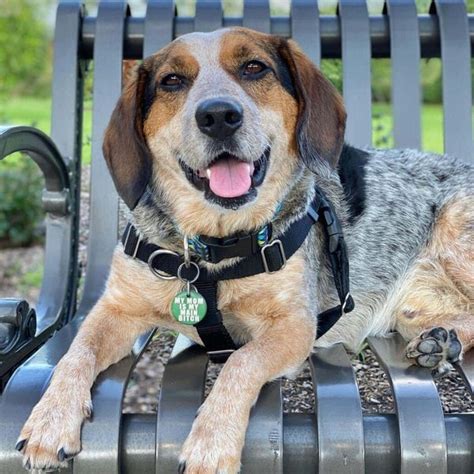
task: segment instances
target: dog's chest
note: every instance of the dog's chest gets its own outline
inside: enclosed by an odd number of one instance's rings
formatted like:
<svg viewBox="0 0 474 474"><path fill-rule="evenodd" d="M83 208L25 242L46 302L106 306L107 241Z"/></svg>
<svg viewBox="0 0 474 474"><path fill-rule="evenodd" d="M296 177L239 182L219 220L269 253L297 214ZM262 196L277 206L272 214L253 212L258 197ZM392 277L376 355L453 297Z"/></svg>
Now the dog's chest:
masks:
<svg viewBox="0 0 474 474"><path fill-rule="evenodd" d="M304 255L299 251L288 262L285 268L274 274L262 274L247 278L218 282L218 307L224 317L224 323L236 340L245 341L264 331L269 327L276 318L281 319L289 315L300 314L303 318L309 315L310 299L308 294L308 286L304 280ZM147 318L152 316L154 324L168 327L188 335L194 328L176 321L171 314L171 306L176 295L185 289L184 283L177 280L162 280L153 275L146 265L130 258L117 251L108 285L116 292L122 294L122 300L133 301L135 307L139 301L140 312Z"/></svg>

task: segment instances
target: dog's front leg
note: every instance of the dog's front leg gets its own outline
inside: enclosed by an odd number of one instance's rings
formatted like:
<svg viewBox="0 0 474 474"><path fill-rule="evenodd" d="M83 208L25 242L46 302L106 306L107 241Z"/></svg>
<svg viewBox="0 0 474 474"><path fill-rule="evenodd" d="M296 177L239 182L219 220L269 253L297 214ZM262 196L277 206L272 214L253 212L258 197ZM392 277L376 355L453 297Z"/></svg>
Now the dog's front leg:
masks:
<svg viewBox="0 0 474 474"><path fill-rule="evenodd" d="M312 347L315 335L315 324L310 317L303 316L295 312L273 316L269 327L250 342L232 354L224 366L209 396L200 408L199 413L193 424L192 429L182 448L179 471L186 474L235 473L240 470L240 460L251 408L257 398L262 386L270 380L296 369L304 362Z"/></svg>
<svg viewBox="0 0 474 474"><path fill-rule="evenodd" d="M91 415L92 406L90 390L97 375L111 365L126 356L130 351L138 335L152 327L151 321L147 321L144 316L137 317L136 308L132 308L133 300L127 306L106 292L83 323L69 350L57 365L49 387L30 415L22 430L16 448L24 453L24 464L27 469L49 469L66 466L68 459L81 451L80 434L82 422ZM134 314L135 318L129 317Z"/></svg>

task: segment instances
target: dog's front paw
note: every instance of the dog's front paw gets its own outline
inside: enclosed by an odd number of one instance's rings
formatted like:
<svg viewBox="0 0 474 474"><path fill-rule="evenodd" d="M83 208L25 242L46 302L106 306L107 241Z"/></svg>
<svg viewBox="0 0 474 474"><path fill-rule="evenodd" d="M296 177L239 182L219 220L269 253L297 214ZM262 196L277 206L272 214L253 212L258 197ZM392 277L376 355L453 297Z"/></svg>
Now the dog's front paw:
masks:
<svg viewBox="0 0 474 474"><path fill-rule="evenodd" d="M240 472L240 461L245 433L245 426L230 425L231 420L223 421L219 415L213 416L207 414L202 410L194 422L192 429L182 448L178 470L178 474L234 474Z"/></svg>
<svg viewBox="0 0 474 474"><path fill-rule="evenodd" d="M406 353L407 358L414 359L419 366L433 369L433 375L438 377L446 374L452 368L451 364L460 360L462 349L462 345L458 338L455 330L448 331L442 327L436 327L432 329L424 331L420 336L412 340L407 346Z"/></svg>
<svg viewBox="0 0 474 474"><path fill-rule="evenodd" d="M92 408L90 396L78 397L78 393L63 393L47 392L34 408L23 428L17 442L16 449L23 454L23 464L25 468L34 472L41 471L48 471L67 466L67 461L79 452L81 448L80 433L83 420L91 416Z"/></svg>

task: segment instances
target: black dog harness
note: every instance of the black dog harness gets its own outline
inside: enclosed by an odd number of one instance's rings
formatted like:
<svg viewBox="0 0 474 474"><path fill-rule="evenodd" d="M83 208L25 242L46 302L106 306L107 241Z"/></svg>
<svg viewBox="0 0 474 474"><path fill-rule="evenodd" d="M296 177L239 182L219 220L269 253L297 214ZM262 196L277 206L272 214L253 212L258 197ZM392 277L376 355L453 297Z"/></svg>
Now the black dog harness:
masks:
<svg viewBox="0 0 474 474"><path fill-rule="evenodd" d="M122 238L125 253L148 264L153 273L163 279L174 279L179 276L181 280L191 281L207 303L207 312L204 319L194 324L212 362L225 362L229 355L238 348L223 324L223 319L217 305L217 287L219 281L243 278L263 273L274 273L283 268L290 257L300 248L314 224L318 222L322 223L326 238L326 245L336 289L341 304L319 314L317 334L318 338L330 330L342 315L353 310L354 302L350 294L349 279L349 263L341 225L331 205L321 191L317 189L313 200L304 215L293 223L277 238L272 239L271 224L257 232L220 239L201 236L192 242L192 247L202 260L212 263L217 263L227 258L242 257L235 264L216 270L210 270L193 261L187 267L182 255L141 240L132 224L128 223Z"/></svg>

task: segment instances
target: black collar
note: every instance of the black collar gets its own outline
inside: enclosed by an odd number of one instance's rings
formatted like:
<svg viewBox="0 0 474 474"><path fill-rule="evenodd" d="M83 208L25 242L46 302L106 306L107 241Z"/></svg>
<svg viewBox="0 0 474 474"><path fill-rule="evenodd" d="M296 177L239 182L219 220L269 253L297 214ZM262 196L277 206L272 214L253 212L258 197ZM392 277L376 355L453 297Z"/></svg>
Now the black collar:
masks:
<svg viewBox="0 0 474 474"><path fill-rule="evenodd" d="M201 257L186 269L182 255L141 240L132 224L128 224L122 238L125 253L148 264L151 271L162 279L175 279L179 273L186 280L195 280L194 284L198 290L206 299L208 310L205 318L195 326L212 360L221 362L226 359L237 347L223 325L221 313L217 308L217 281L243 278L263 273L274 273L283 268L290 257L300 248L314 224L320 221L326 234L326 245L340 304L318 315L318 326L317 337L321 337L332 327L343 314L352 311L354 304L349 288L349 263L341 225L330 203L321 191L317 189L313 200L304 215L293 223L277 238L271 239L271 225L266 226L267 230L265 239L261 230L250 234L243 234L224 239L200 238L199 241L204 243L207 249L206 253L192 248ZM200 259L216 263L230 257L243 257L235 264L214 271L199 265Z"/></svg>

